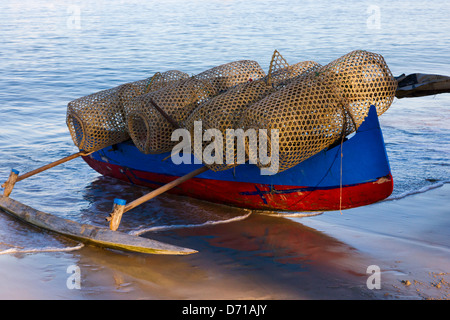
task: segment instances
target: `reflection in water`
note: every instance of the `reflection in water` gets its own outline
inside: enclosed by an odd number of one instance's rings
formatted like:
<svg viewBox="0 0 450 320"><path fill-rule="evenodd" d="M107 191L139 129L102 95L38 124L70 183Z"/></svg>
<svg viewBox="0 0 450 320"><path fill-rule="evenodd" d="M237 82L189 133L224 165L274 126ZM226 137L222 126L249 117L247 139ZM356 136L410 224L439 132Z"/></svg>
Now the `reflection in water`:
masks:
<svg viewBox="0 0 450 320"><path fill-rule="evenodd" d="M375 294L366 288L366 269L369 264L362 255L355 253L354 249L343 243L322 233L287 219L264 216L255 214L244 220L230 223L193 228L178 229L146 234L144 236L157 240L190 247L197 249L200 253L182 257L127 254L105 255L84 253L83 257L121 274L125 282L130 281L141 290L150 290L153 295L164 298L191 298L207 299L212 297L240 299L253 298L341 298L356 296L360 298L371 297ZM317 287L334 288L327 292L318 292Z"/></svg>

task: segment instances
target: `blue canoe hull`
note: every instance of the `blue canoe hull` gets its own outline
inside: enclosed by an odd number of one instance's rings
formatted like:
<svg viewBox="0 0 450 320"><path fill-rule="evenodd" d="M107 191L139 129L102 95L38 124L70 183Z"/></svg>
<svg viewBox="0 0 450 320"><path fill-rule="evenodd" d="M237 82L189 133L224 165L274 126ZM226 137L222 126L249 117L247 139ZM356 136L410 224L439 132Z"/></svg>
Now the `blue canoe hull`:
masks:
<svg viewBox="0 0 450 320"><path fill-rule="evenodd" d="M345 209L366 205L385 199L393 192L393 181L384 142L375 107L371 107L368 115L356 133L342 144L322 151L292 168L273 175L261 175L260 169L255 165L246 163L224 171L214 172L209 170L183 183L170 191L172 193L188 196L213 202L251 209L264 210L299 211L321 211ZM130 140L101 150L85 157L84 160L95 170L101 174L139 185L156 188L201 167L201 164L173 164L169 153L157 154L142 154Z"/></svg>

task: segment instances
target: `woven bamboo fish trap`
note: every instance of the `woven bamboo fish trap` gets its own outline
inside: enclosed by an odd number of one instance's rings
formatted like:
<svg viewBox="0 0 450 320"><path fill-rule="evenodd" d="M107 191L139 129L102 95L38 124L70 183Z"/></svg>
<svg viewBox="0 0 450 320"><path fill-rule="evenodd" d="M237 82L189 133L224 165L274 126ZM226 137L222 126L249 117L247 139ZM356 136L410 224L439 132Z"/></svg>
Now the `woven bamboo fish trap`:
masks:
<svg viewBox="0 0 450 320"><path fill-rule="evenodd" d="M275 129L279 134L276 140L279 149L277 172L284 171L332 145L358 128L368 113L370 105L375 105L378 115L384 113L392 103L396 92L397 83L381 55L357 49L323 66L311 61L302 62L290 65L276 50L272 58L267 76L257 62L249 60L236 61L218 66L191 77L179 71L170 71L156 74L151 78L126 84L72 101L68 104L67 123L75 144L82 150L90 152L131 138L139 150L144 153L160 153L172 151L177 142L170 139L175 128L187 128L194 135L194 124L200 120L203 134L209 129L217 129L225 139L220 142L223 152L221 156L215 163L207 164L214 171L224 170L237 165L239 152L235 135L227 136L227 129L241 129L246 132L251 129L256 132L265 131L269 139L267 145L270 156L270 132ZM245 145L245 159L258 159L258 149ZM208 144L204 143L199 146L194 144L194 154L202 153ZM227 150L228 145L234 146L233 150ZM257 160L256 165L266 167Z"/></svg>
<svg viewBox="0 0 450 320"><path fill-rule="evenodd" d="M66 122L74 142L78 148L87 152L95 151L100 149L129 139L124 110L124 105L133 98L148 92L153 92L181 79L187 79L189 75L179 71L173 70L161 73L157 73L153 76L146 79L125 84L109 89L105 90L74 100L68 104Z"/></svg>
<svg viewBox="0 0 450 320"><path fill-rule="evenodd" d="M190 113L202 103L234 86L247 81L265 76L264 72L257 62L248 60L243 60L225 64L212 68L190 78L178 82L156 91L136 97L127 103L125 107L129 133L134 143L140 151L146 154L156 154L171 151L176 143L171 138L173 130L178 126L168 121L167 116L180 126ZM163 111L158 110L155 105Z"/></svg>
<svg viewBox="0 0 450 320"><path fill-rule="evenodd" d="M269 73L263 78L242 83L231 88L225 92L201 103L190 115L184 123L184 127L189 130L192 138L194 136L195 122L201 122L202 135L211 129L218 130L223 140L219 141L223 156L220 160L213 163L205 163L212 171L219 171L228 169L236 165L246 158L244 149L246 146L241 143L239 147L245 147L238 149L238 137L232 134L227 134L227 130L232 129L238 129L239 120L248 106L279 90L305 71L311 68L321 66L313 61L300 62L293 65L289 65L279 52L275 51L269 67ZM192 147L197 158L201 158L201 156L211 142L205 142L198 144L194 143L194 139L191 139L192 143ZM231 152L228 159L225 151ZM229 160L233 159L232 164ZM229 148L233 145L233 149Z"/></svg>
<svg viewBox="0 0 450 320"><path fill-rule="evenodd" d="M324 66L317 69L312 69L296 78L283 88L249 106L239 121L239 126L245 129L265 129L269 131L275 129L279 131L279 160L278 173L288 169L339 141L346 135L356 130L367 115L370 105L374 105L379 116L388 109L394 99L397 83L387 66L382 56L377 54L358 50L349 53ZM255 157L255 154L247 154L249 158Z"/></svg>

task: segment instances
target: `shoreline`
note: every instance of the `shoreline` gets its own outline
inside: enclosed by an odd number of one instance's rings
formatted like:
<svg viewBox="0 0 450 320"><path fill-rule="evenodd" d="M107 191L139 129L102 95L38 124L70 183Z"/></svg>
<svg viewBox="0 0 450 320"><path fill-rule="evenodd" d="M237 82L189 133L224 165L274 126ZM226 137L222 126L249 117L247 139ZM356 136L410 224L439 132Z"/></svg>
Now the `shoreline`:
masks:
<svg viewBox="0 0 450 320"><path fill-rule="evenodd" d="M342 219L335 216L326 219L320 216L315 220L307 219L301 222L315 228L351 245L357 250L370 255L381 266L382 274L386 279L385 287L391 288L401 297L416 299L450 299L450 230L448 198L450 191L450 184L444 184L438 187L430 189L425 192L417 193L398 199L389 199L371 206L356 209L348 212L343 212ZM363 220L367 218L367 223L363 226Z"/></svg>
<svg viewBox="0 0 450 320"><path fill-rule="evenodd" d="M450 299L450 236L447 204L450 185L445 184L440 187L397 200L384 201L373 205L337 212L327 212L319 216L299 218L281 218L255 214L243 220L222 224L207 225L196 228L174 229L145 235L154 239L196 248L200 253L181 257L121 253L88 246L69 252L16 253L0 255L0 300L15 299L84 299L219 300L401 300ZM77 265L81 271L81 290L72 290L67 287L68 267ZM381 273L381 290L367 288L368 266L379 266ZM42 237L50 237L48 233L42 231Z"/></svg>

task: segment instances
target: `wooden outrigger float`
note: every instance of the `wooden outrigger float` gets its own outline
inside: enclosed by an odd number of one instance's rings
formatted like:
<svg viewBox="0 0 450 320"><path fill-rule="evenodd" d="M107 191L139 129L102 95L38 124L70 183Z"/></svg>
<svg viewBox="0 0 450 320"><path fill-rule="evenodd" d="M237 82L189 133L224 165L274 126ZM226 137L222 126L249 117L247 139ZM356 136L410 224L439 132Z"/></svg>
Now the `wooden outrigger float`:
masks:
<svg viewBox="0 0 450 320"><path fill-rule="evenodd" d="M22 175L13 168L7 181L2 185L4 192L0 199L0 208L9 214L33 225L85 243L112 249L143 253L181 255L191 254L198 251L116 231L123 214L141 204L163 193L171 190L177 193L235 206L244 207L253 210L286 210L282 206L277 208L277 197L287 203L290 195L296 201L293 210L315 211L314 206L303 206L298 200L300 194L309 193L316 203L322 201L327 202L328 210L335 210L370 204L388 197L392 191L393 183L376 111L372 109L367 118L353 137L306 160L295 167L284 172L278 178L276 173L268 182L252 180L251 176L244 174L246 181L237 179L229 169L227 173L209 171L205 166L190 167L186 169L179 169L176 174L168 175L166 170L172 170L173 166L163 161L167 155L148 155L151 167L158 162L161 167L153 170L134 168L135 180L130 182L148 186L156 189L144 196L128 204L119 199L115 200L113 211L107 219L111 223L109 228L82 224L37 210L9 197L16 183L29 177L81 156L89 165L102 174L128 181L130 177L120 169L135 161L135 152L122 159L122 165L113 165L101 160L103 156L115 158L115 162L122 157L125 150L132 148L129 142L119 144L116 148L105 148L92 153L81 151ZM431 95L450 91L449 77L417 75L397 77L399 84L397 91L397 98ZM217 190L202 197L198 195L199 190L218 187L221 183L231 192L229 198L213 198ZM353 175L342 180L342 158L354 171ZM258 192L254 194L240 189L253 184ZM282 181L285 188L274 189L274 181ZM250 164L243 164L241 172L252 171ZM351 196L342 204L342 190ZM296 181L291 186L295 191L289 191L287 180ZM365 152L358 152L358 146L366 145ZM318 204L316 210L324 209ZM299 181L310 182L299 185ZM269 197L273 203L268 205ZM153 179L150 183L148 177Z"/></svg>
<svg viewBox="0 0 450 320"><path fill-rule="evenodd" d="M27 173L19 176L19 171L13 169L7 181L2 185L4 192L0 199L0 208L9 214L23 221L38 227L85 243L107 248L135 252L154 254L183 255L196 253L196 250L172 245L142 237L130 235L122 232L116 231L121 219L119 217L116 227L104 228L86 224L82 224L37 210L9 197L14 187L15 183L36 174L54 167L58 165L86 154L87 153L79 152ZM160 190L159 194L176 185L183 182L180 178L179 181L169 184ZM115 201L114 206L125 207L120 201ZM123 208L120 215L124 213ZM137 202L133 207L138 206Z"/></svg>
<svg viewBox="0 0 450 320"><path fill-rule="evenodd" d="M130 235L125 233L111 230L107 228L102 228L86 224L81 224L71 220L65 219L35 209L3 195L0 199L0 207L8 213L24 221L33 225L85 243L108 248L126 251L155 254L185 255L197 252L191 249L175 246L142 237Z"/></svg>

